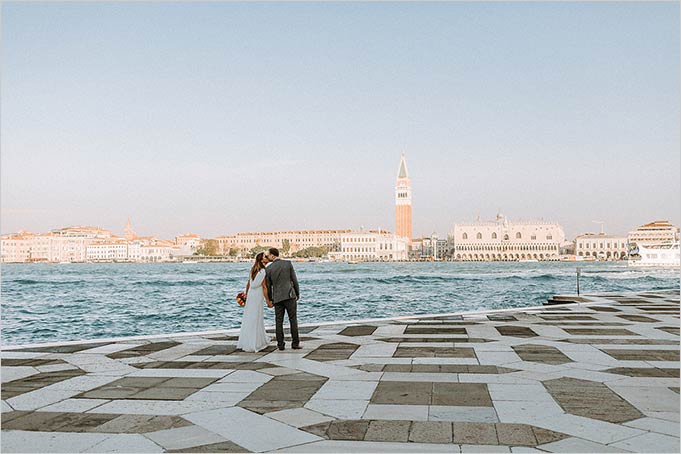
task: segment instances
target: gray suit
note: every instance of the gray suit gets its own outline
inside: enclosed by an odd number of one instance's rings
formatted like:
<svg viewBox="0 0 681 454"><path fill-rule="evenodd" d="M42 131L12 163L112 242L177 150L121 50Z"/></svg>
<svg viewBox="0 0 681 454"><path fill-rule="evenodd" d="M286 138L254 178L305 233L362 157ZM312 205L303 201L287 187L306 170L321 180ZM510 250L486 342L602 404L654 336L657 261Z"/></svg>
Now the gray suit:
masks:
<svg viewBox="0 0 681 454"><path fill-rule="evenodd" d="M291 262L281 259L277 259L266 267L266 278L268 293L274 304L275 311L276 333L277 343L278 347L284 347L284 337L283 322L284 312L287 311L289 320L293 347L300 344L297 320L297 301L300 295L299 286L297 278Z"/></svg>

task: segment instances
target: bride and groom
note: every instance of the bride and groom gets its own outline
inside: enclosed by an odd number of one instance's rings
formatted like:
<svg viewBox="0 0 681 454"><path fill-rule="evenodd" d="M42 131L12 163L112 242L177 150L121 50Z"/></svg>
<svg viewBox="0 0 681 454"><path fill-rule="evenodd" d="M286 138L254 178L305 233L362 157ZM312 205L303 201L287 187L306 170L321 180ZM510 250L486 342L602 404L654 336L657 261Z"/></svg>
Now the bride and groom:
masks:
<svg viewBox="0 0 681 454"><path fill-rule="evenodd" d="M278 350L285 350L283 322L285 311L288 315L293 349L301 349L297 320L297 302L300 296L299 286L295 272L290 261L280 259L278 249L271 247L268 251L257 254L249 275L249 279L246 290L246 300L237 348L247 352L256 352L266 347L269 343L270 339L265 330L263 305L266 303L269 308L274 308L275 312L276 336Z"/></svg>

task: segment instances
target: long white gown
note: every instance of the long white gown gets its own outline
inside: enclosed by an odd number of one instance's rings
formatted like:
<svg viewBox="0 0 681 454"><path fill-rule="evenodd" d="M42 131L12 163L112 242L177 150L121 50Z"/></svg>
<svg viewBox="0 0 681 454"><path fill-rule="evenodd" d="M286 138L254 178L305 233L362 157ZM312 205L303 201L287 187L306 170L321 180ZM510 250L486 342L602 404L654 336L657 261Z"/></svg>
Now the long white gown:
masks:
<svg viewBox="0 0 681 454"><path fill-rule="evenodd" d="M256 352L266 347L270 341L270 337L265 333L264 314L264 308L265 300L262 285L266 275L265 269L261 269L255 277L251 280L246 303L244 309L237 348L247 352Z"/></svg>

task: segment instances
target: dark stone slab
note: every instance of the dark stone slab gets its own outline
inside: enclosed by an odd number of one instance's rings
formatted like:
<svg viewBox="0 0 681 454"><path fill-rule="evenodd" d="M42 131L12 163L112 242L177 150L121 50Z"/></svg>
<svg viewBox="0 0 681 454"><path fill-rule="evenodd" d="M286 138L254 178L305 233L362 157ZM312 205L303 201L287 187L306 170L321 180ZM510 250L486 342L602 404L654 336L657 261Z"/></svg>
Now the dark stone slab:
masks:
<svg viewBox="0 0 681 454"><path fill-rule="evenodd" d="M328 439L327 431L330 425L330 421L324 422L308 426L302 427L299 429L304 431L320 437Z"/></svg>
<svg viewBox="0 0 681 454"><path fill-rule="evenodd" d="M621 310L614 307L608 306L592 306L588 308L590 309L599 312L621 312Z"/></svg>
<svg viewBox="0 0 681 454"><path fill-rule="evenodd" d="M679 350L641 350L619 349L602 349L603 352L618 360L652 361L679 361Z"/></svg>
<svg viewBox="0 0 681 454"><path fill-rule="evenodd" d="M490 314L486 316L488 320L493 321L506 321L510 322L517 321L517 318L510 314Z"/></svg>
<svg viewBox="0 0 681 454"><path fill-rule="evenodd" d="M110 344L110 342L101 342L97 343L93 343L72 345L66 345L43 347L32 347L21 349L13 350L11 351L28 352L60 353L73 353L78 352L89 349Z"/></svg>
<svg viewBox="0 0 681 454"><path fill-rule="evenodd" d="M398 346L398 347L392 357L410 357L414 358L431 357L443 357L466 358L476 358L474 349L462 347L408 347Z"/></svg>
<svg viewBox="0 0 681 454"><path fill-rule="evenodd" d="M409 442L424 443L452 443L452 425L450 422L440 421L414 421L411 426L409 437Z"/></svg>
<svg viewBox="0 0 681 454"><path fill-rule="evenodd" d="M407 337L387 337L378 339L384 342L395 343L407 343L411 342L424 343L439 343L443 342L448 343L479 343L492 342L492 340L480 338L470 338L466 337L458 338L446 338L438 337L440 338L428 337L417 338Z"/></svg>
<svg viewBox="0 0 681 454"><path fill-rule="evenodd" d="M603 371L603 372L628 376L633 377L645 377L668 378L679 378L679 369L648 368L615 367Z"/></svg>
<svg viewBox="0 0 681 454"><path fill-rule="evenodd" d="M279 401L265 400L243 400L236 405L238 406L262 415L266 413L277 411L299 408L303 407L306 402L302 401L291 401L283 400Z"/></svg>
<svg viewBox="0 0 681 454"><path fill-rule="evenodd" d="M533 447L537 445L537 441L531 426L524 424L500 423L495 425L499 444L501 445L514 446L526 446Z"/></svg>
<svg viewBox="0 0 681 454"><path fill-rule="evenodd" d="M93 432L104 433L134 433L139 434L171 429L192 425L190 422L179 416L164 416L142 415L117 415L117 417L97 427Z"/></svg>
<svg viewBox="0 0 681 454"><path fill-rule="evenodd" d="M525 345L517 345L512 347L516 354L524 361L535 362L554 365L572 362L572 360L555 347L541 345L527 344Z"/></svg>
<svg viewBox="0 0 681 454"><path fill-rule="evenodd" d="M544 315L539 316L545 320L551 321L562 320L598 320L592 316L588 315L564 315L556 316L552 315L550 316Z"/></svg>
<svg viewBox="0 0 681 454"><path fill-rule="evenodd" d="M176 450L171 450L165 451L171 453L241 453L252 452L230 441L222 442L188 448Z"/></svg>
<svg viewBox="0 0 681 454"><path fill-rule="evenodd" d="M205 378L183 377L179 378L159 377L124 377L115 381L89 391L84 392L75 396L77 398L122 399L178 400L182 400L202 388L218 380L217 378Z"/></svg>
<svg viewBox="0 0 681 454"><path fill-rule="evenodd" d="M616 316L618 317L629 321L636 322L651 323L655 322L659 322L659 320L653 319L653 318L642 315L630 314L621 314Z"/></svg>
<svg viewBox="0 0 681 454"><path fill-rule="evenodd" d="M558 404L567 412L579 416L615 423L621 423L643 417L639 410L618 395L605 385L601 383L571 378L561 378L544 381L544 386Z"/></svg>
<svg viewBox="0 0 681 454"><path fill-rule="evenodd" d="M464 422L452 422L453 434L453 443L460 444L494 445L498 445L498 441L495 424L486 423Z"/></svg>
<svg viewBox="0 0 681 454"><path fill-rule="evenodd" d="M558 342L562 342L578 344L616 344L625 345L629 344L634 345L675 345L679 343L673 340L636 338L632 339L622 338L616 338L610 339L606 338L600 339L576 338L572 338L568 339L562 339Z"/></svg>
<svg viewBox="0 0 681 454"><path fill-rule="evenodd" d="M547 429L532 426L532 430L534 434L537 441L537 445L540 445L562 440L569 437L568 435Z"/></svg>
<svg viewBox="0 0 681 454"><path fill-rule="evenodd" d="M365 441L392 442L407 442L409 438L409 434L411 423L411 421L385 420L371 420L364 438Z"/></svg>
<svg viewBox="0 0 681 454"><path fill-rule="evenodd" d="M483 383L445 383L433 382L432 405L463 406L486 407L493 407L492 402L488 390L487 385Z"/></svg>
<svg viewBox="0 0 681 454"><path fill-rule="evenodd" d="M306 355L305 358L307 359L319 361L331 361L348 359L360 346L356 344L346 343L332 343L326 344L320 346Z"/></svg>
<svg viewBox="0 0 681 454"><path fill-rule="evenodd" d="M525 338L532 337L536 337L539 335L528 327L508 325L502 326L495 326L495 329L503 336L518 337Z"/></svg>
<svg viewBox="0 0 681 454"><path fill-rule="evenodd" d="M217 355L229 355L237 351L237 347L234 345L225 345L219 344L208 347L204 348L192 354L199 356L206 355L210 356Z"/></svg>
<svg viewBox="0 0 681 454"><path fill-rule="evenodd" d="M0 359L0 364L2 367L23 366L28 366L33 367L49 365L68 364L67 362L59 359L19 359L8 358L4 359Z"/></svg>
<svg viewBox="0 0 681 454"><path fill-rule="evenodd" d="M412 382L390 381L380 381L371 398L371 403L378 404L425 405L430 405L433 385L431 382Z"/></svg>
<svg viewBox="0 0 681 454"><path fill-rule="evenodd" d="M161 342L154 342L135 347L117 352L106 355L108 357L114 359L128 358L132 357L145 356L149 354L171 348L180 344L179 342L171 341L163 341Z"/></svg>
<svg viewBox="0 0 681 454"><path fill-rule="evenodd" d="M656 329L678 336L680 335L680 328L678 327L672 327L667 326L663 327L656 327Z"/></svg>
<svg viewBox="0 0 681 454"><path fill-rule="evenodd" d="M377 328L376 326L366 325L358 325L354 326L349 326L342 330L339 334L346 336L368 336L374 333Z"/></svg>
<svg viewBox="0 0 681 454"><path fill-rule="evenodd" d="M45 387L78 376L85 375L85 372L80 369L69 369L69 370L50 372L43 372L19 379L7 382L1 384L1 394L3 400Z"/></svg>
<svg viewBox="0 0 681 454"><path fill-rule="evenodd" d="M424 327L420 326L408 325L405 330L404 334L446 334L467 335L466 329L462 327L444 327L442 328L433 326L431 327Z"/></svg>
<svg viewBox="0 0 681 454"><path fill-rule="evenodd" d="M3 423L3 430L17 430L30 431L53 432L91 432L99 426L119 416L115 414L83 413L53 412L31 412Z"/></svg>
<svg viewBox="0 0 681 454"><path fill-rule="evenodd" d="M368 429L369 425L369 421L365 420L338 420L336 421L332 421L329 426L327 432L328 438L334 440L352 440L359 441L363 440Z"/></svg>

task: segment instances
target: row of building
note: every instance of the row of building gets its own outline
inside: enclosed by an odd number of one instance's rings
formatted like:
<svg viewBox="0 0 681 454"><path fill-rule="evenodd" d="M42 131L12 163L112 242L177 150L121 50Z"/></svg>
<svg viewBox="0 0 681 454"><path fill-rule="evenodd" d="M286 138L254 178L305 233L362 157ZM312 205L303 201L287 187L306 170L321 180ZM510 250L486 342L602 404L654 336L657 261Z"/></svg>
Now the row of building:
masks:
<svg viewBox="0 0 681 454"><path fill-rule="evenodd" d="M1 262L160 262L181 260L193 255L211 241L215 246L214 254L239 258L250 257L252 249L259 247L277 247L286 255L292 255L308 248L324 248L328 259L334 261L388 261L425 260L485 261L558 260L571 256L587 259L626 260L630 246L678 242L680 229L665 221L656 221L640 226L625 236L616 236L603 233L587 233L576 237L574 241L567 241L561 224L541 221L511 221L499 214L495 220L456 224L446 239L439 239L436 235L411 240L383 230L310 230L267 232L249 232L204 239L195 234L180 235L171 240L136 236L129 221L123 237L98 227L69 227L38 234L23 231L0 237Z"/></svg>

